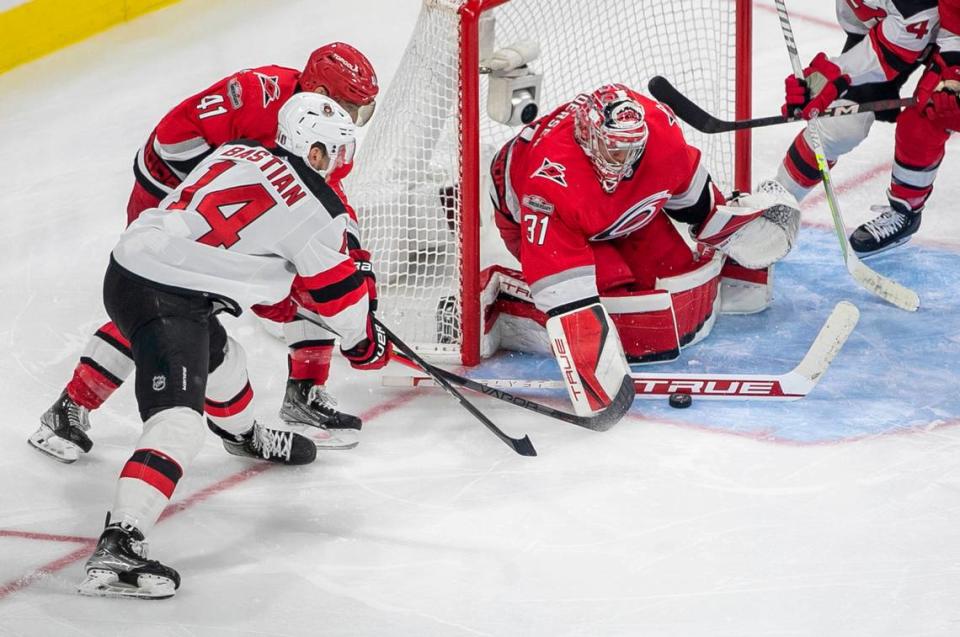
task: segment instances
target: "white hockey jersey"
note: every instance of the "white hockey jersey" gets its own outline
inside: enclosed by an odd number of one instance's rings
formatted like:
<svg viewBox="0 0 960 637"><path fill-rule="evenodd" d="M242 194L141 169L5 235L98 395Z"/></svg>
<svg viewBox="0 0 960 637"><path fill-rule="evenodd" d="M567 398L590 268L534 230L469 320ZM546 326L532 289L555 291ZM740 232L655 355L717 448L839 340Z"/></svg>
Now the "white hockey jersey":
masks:
<svg viewBox="0 0 960 637"><path fill-rule="evenodd" d="M223 300L235 314L252 305L277 303L289 295L295 276L312 300L307 308L325 317L332 328L341 334L341 346L347 350L366 337L367 287L347 253L346 236L349 218L338 195L300 159L269 151L256 142L240 141L223 145L194 168L179 186L155 208L143 212L123 233L112 254L115 261L126 270L158 284L211 294Z"/></svg>
<svg viewBox="0 0 960 637"><path fill-rule="evenodd" d="M836 7L839 24L849 34L866 36L857 44L838 56L829 58L850 76L852 85L889 81L902 73L909 72L923 51L935 38L940 23L936 0L837 0Z"/></svg>

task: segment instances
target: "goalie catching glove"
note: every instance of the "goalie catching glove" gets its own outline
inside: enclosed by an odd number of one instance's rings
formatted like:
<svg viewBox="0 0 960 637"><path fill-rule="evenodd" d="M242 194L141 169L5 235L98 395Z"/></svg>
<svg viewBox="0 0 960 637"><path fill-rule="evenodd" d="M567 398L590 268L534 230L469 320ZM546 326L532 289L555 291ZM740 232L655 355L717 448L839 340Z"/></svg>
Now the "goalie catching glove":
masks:
<svg viewBox="0 0 960 637"><path fill-rule="evenodd" d="M778 182L771 180L760 184L756 193L742 194L711 211L703 222L691 228L691 235L694 240L715 247L746 268L753 269L765 268L786 256L793 247L799 230L800 212L794 199Z"/></svg>

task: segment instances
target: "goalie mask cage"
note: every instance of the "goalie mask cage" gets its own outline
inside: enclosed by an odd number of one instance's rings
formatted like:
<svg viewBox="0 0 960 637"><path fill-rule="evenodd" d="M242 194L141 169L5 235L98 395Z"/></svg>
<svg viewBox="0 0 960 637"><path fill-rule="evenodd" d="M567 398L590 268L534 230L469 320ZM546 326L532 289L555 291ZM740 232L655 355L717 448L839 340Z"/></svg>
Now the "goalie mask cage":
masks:
<svg viewBox="0 0 960 637"><path fill-rule="evenodd" d="M608 82L621 82L646 93L646 84L653 75L664 75L702 108L726 120L750 117L751 4L749 0L424 0L412 37L359 150L354 171L344 184L358 214L364 245L371 251L377 276L380 318L422 354L435 360L473 365L479 362L481 333L480 270L496 258L487 253L506 253L493 226L487 192L489 164L495 152L521 129L494 122L486 113L488 77L480 72L480 57L494 51L524 39L538 42L541 55L528 66L543 76L538 112L543 116L562 103ZM750 131L719 135L703 135L683 125L688 141L701 149L707 166L723 191L750 189Z"/></svg>

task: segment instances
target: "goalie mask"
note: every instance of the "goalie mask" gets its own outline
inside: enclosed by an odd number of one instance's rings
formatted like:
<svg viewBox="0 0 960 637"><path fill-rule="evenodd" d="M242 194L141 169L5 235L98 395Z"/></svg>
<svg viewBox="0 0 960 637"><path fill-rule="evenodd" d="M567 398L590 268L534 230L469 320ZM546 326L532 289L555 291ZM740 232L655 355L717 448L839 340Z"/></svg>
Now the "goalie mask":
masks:
<svg viewBox="0 0 960 637"><path fill-rule="evenodd" d="M335 101L329 97L316 93L299 93L292 96L281 108L278 115L277 145L310 164L308 156L312 147L316 144L322 144L326 152L328 159L326 168L318 171L325 178L334 170L352 161L354 156L356 127L348 113Z"/></svg>
<svg viewBox="0 0 960 637"><path fill-rule="evenodd" d="M582 94L574 100L574 136L589 159L605 191L612 194L622 179L630 176L634 166L644 151L648 136L648 130L645 120L644 108L637 99L638 94L622 84L603 85L591 94Z"/></svg>
<svg viewBox="0 0 960 637"><path fill-rule="evenodd" d="M323 89L327 95L333 98L347 110L356 124L362 127L372 117L376 104L375 99L379 91L377 76L369 60L357 49L343 42L335 42L321 47L312 53L299 79L300 86L304 91L315 92L319 89Z"/></svg>

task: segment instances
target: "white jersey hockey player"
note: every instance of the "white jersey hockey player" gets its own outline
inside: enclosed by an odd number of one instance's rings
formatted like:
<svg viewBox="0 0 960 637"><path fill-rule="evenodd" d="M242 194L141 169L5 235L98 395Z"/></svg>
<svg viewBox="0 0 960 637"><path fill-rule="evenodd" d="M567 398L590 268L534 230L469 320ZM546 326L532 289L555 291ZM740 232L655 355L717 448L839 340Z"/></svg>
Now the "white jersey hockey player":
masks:
<svg viewBox="0 0 960 637"><path fill-rule="evenodd" d="M341 336L341 351L356 369L375 369L387 364L392 349L370 315L366 283L347 253L346 233L348 217L340 200L322 178L351 157L355 128L348 114L330 98L309 92L294 95L279 112L278 149L271 151L255 142L227 143L201 162L157 208L144 212L122 235L112 254L104 282L104 303L110 317L130 343L136 367L135 390L144 430L135 450L122 469L105 530L86 566L87 579L79 586L82 594L154 598L172 596L180 584L177 571L145 556L144 541L204 440L204 404L213 401L223 408L210 426L241 452L252 443L267 447L291 464L312 462L317 448L306 438L286 431L267 435L254 423L248 407L251 395L242 347L225 333L216 316L220 310L235 314L257 304L294 304L290 296L295 277L299 277L297 304L322 316Z"/></svg>

